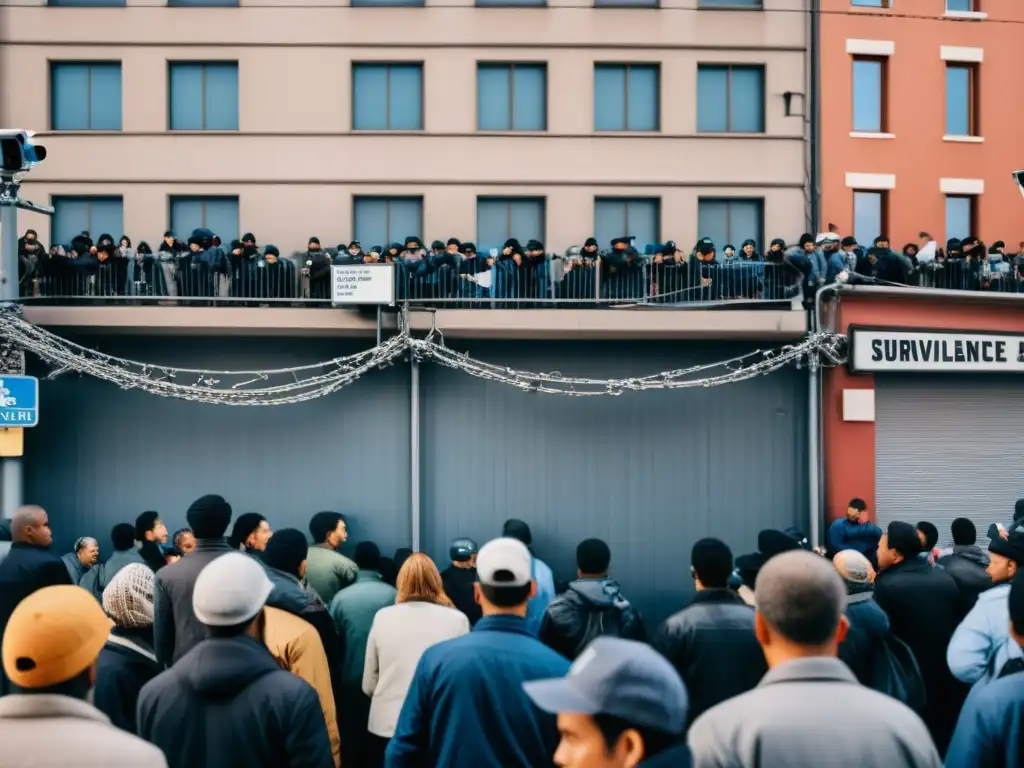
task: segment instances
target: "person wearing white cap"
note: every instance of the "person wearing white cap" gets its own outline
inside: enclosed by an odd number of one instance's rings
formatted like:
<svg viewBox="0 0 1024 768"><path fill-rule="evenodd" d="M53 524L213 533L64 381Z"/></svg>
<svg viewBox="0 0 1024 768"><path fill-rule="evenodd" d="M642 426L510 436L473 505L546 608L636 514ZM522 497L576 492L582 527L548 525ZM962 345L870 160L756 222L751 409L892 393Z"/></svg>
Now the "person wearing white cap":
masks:
<svg viewBox="0 0 1024 768"><path fill-rule="evenodd" d="M428 765L437 768L476 766L501 766L505 768L531 768L551 764L559 739L554 716L538 711L522 688L523 683L543 678L562 677L568 672L569 662L539 641L526 625L527 603L537 590L532 574L533 559L525 544L513 538L499 538L486 543L477 554L478 581L474 586L475 597L484 614L471 633L430 647L420 658L385 757L388 768Z"/></svg>
<svg viewBox="0 0 1024 768"><path fill-rule="evenodd" d="M263 642L266 620L265 603L274 586L257 560L240 553L226 553L206 565L196 579L191 602L196 619L208 629L209 638L197 644L170 668L143 687L138 700L138 734L162 749L171 768L328 768L336 766L320 701L312 685L282 668Z"/></svg>

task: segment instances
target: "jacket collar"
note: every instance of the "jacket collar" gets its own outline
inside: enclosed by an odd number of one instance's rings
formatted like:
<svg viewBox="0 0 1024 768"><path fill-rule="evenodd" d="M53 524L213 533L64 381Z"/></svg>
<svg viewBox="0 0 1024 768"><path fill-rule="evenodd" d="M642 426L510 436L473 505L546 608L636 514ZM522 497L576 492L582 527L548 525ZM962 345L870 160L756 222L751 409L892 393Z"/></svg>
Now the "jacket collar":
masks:
<svg viewBox="0 0 1024 768"><path fill-rule="evenodd" d="M217 538L213 539L198 539L195 551L201 552L234 551L225 538Z"/></svg>
<svg viewBox="0 0 1024 768"><path fill-rule="evenodd" d="M639 764L638 768L690 768L692 761L690 750L685 743L680 743L658 754L644 760Z"/></svg>
<svg viewBox="0 0 1024 768"><path fill-rule="evenodd" d="M519 616L507 614L498 614L500 615L485 616L479 620L473 628L473 632L486 631L517 633L534 637L535 635L528 627L525 618Z"/></svg>
<svg viewBox="0 0 1024 768"><path fill-rule="evenodd" d="M375 571L360 569L357 576L357 581L375 581L379 582L382 581L382 577L379 572Z"/></svg>
<svg viewBox="0 0 1024 768"><path fill-rule="evenodd" d="M836 682L857 684L857 680L846 665L835 657L810 657L791 660L769 670L759 683L759 687L780 683L785 683L809 681L820 682Z"/></svg>
<svg viewBox="0 0 1024 768"><path fill-rule="evenodd" d="M140 639L113 633L108 637L107 644L123 648L142 656L154 663L158 663L158 659L152 649L147 647Z"/></svg>
<svg viewBox="0 0 1024 768"><path fill-rule="evenodd" d="M49 552L49 549L29 542L13 542L11 545L11 549L37 550L44 552Z"/></svg>
<svg viewBox="0 0 1024 768"><path fill-rule="evenodd" d="M54 694L11 694L0 698L0 720L11 719L44 719L72 717L106 724L110 723L109 718L87 702L64 695Z"/></svg>
<svg viewBox="0 0 1024 768"><path fill-rule="evenodd" d="M701 590L695 593L688 606L708 603L722 603L746 605L743 599L733 590L726 587L724 588L710 588Z"/></svg>

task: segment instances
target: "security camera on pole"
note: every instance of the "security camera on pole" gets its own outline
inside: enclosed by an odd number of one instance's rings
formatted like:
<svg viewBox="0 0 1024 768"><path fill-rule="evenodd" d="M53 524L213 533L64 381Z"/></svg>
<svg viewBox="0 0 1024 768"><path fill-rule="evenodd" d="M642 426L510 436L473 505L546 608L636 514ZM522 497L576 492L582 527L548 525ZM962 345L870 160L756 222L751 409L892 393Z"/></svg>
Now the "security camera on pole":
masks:
<svg viewBox="0 0 1024 768"><path fill-rule="evenodd" d="M0 458L0 517L9 518L22 503L22 481L23 429L38 424L38 380L24 375L24 354L0 338ZM46 158L46 148L33 142L33 132L19 129L0 129L0 311L7 311L19 301L19 269L17 212L19 208L47 215L53 215L53 208L36 204L19 197L21 177Z"/></svg>

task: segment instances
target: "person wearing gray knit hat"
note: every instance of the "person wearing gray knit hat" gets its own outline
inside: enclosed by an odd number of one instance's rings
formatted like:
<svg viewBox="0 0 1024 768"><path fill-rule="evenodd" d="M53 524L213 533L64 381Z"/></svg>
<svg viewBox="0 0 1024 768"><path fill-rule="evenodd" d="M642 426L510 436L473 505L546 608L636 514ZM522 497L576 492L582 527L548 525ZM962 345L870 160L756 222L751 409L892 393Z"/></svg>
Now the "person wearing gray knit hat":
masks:
<svg viewBox="0 0 1024 768"><path fill-rule="evenodd" d="M836 553L832 561L843 582L847 596L845 614L849 620L850 627L845 638L838 648L838 656L851 670L861 684L871 687L875 681L872 674L875 661L883 651L882 646L889 634L889 618L874 600L873 587L875 572L868 558L857 550L847 549Z"/></svg>
<svg viewBox="0 0 1024 768"><path fill-rule="evenodd" d="M162 671L153 649L152 630L154 615L155 574L143 563L130 563L119 570L104 590L102 596L103 609L114 622L115 626L97 660L93 703L100 711L107 715L115 726L134 734L136 730L136 705L141 688Z"/></svg>

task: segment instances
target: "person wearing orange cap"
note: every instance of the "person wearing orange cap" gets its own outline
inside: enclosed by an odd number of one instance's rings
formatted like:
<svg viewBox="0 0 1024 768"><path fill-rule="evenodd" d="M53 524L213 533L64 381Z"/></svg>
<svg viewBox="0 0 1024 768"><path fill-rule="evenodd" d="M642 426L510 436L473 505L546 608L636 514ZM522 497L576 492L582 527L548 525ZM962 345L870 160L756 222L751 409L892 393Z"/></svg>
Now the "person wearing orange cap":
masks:
<svg viewBox="0 0 1024 768"><path fill-rule="evenodd" d="M77 586L63 585L44 587L25 598L12 613L2 639L2 666L15 691L0 700L0 768L19 768L28 764L42 768L74 765L78 768L105 768L114 764L139 768L167 768L167 762L160 749L115 727L106 716L86 701L95 678L95 663L114 626L93 597Z"/></svg>

